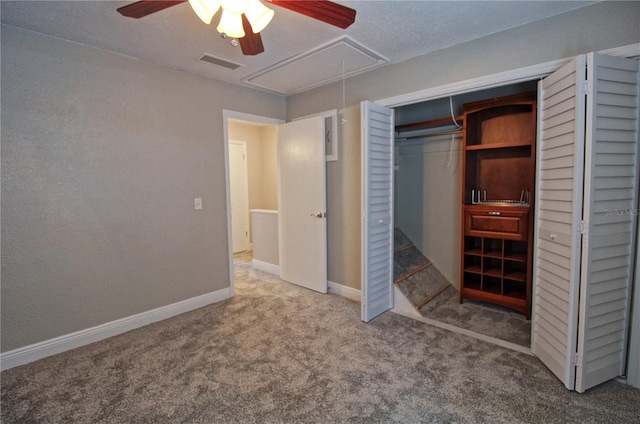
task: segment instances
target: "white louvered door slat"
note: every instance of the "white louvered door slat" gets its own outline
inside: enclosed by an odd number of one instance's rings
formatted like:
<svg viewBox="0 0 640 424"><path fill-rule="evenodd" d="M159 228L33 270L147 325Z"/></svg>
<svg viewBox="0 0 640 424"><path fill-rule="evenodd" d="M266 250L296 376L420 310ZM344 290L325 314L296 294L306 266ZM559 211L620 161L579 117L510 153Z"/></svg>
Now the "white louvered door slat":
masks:
<svg viewBox="0 0 640 424"><path fill-rule="evenodd" d="M580 262L580 228L582 201L582 190L584 123L584 102L578 101L585 79L585 56L580 56L543 80L539 84L539 108L536 212L534 266L535 279L533 296L532 351L570 389L574 389L575 377L575 367L571 365L576 348Z"/></svg>
<svg viewBox="0 0 640 424"><path fill-rule="evenodd" d="M579 316L578 360L575 391L581 392L624 373L633 268L634 238L637 214L636 182L637 178L638 104L638 60L588 54L588 76L591 86L587 99L587 125L586 130L584 215L588 225L583 241L582 275Z"/></svg>
<svg viewBox="0 0 640 424"><path fill-rule="evenodd" d="M394 125L393 110L367 102L361 102L362 148L361 180L362 184L362 223L361 306L361 319L367 322L393 307L393 143Z"/></svg>

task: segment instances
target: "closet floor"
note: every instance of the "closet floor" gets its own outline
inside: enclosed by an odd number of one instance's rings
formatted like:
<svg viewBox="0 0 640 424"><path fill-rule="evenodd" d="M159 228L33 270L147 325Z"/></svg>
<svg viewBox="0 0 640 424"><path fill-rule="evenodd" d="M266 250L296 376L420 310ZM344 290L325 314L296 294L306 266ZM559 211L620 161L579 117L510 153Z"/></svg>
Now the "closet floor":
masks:
<svg viewBox="0 0 640 424"><path fill-rule="evenodd" d="M487 303L465 300L463 304L459 303L457 291L456 294L434 309L426 312L419 310L421 315L433 320L449 324L485 335L516 344L527 348L531 346L531 320L526 320L523 315L505 308Z"/></svg>
<svg viewBox="0 0 640 424"><path fill-rule="evenodd" d="M453 288L443 276L400 230L396 229L395 233L394 278L399 289L414 306L418 313L427 318L526 347L530 347L531 320L526 320L524 316L514 311L496 305L466 300L462 305L459 301L459 292Z"/></svg>

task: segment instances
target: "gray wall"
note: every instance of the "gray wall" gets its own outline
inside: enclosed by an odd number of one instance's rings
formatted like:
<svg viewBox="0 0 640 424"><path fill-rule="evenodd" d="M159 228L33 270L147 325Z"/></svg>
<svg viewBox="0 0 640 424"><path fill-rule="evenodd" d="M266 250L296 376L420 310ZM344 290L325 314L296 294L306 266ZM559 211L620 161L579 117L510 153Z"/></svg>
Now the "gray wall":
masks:
<svg viewBox="0 0 640 424"><path fill-rule="evenodd" d="M2 236L1 339L3 352L229 287L222 108L282 119L285 115L285 99L279 96L233 86L61 40L2 26L1 74L2 100ZM204 210L194 211L194 197L202 197Z"/></svg>
<svg viewBox="0 0 640 424"><path fill-rule="evenodd" d="M640 2L611 2L607 1L538 22L519 27L403 62L350 78L345 81L346 109L342 109L342 82L287 97L287 115L289 119L338 108L341 116L347 121L340 126L339 162L328 163L328 220L329 280L359 289L360 283L360 101L382 99L505 71L586 53L640 42Z"/></svg>

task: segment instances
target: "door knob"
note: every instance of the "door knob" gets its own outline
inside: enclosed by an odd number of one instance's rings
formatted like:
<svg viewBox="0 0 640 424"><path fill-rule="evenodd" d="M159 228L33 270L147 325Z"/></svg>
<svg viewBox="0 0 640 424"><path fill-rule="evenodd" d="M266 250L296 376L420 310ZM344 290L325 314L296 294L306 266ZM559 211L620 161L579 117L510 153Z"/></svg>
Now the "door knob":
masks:
<svg viewBox="0 0 640 424"><path fill-rule="evenodd" d="M317 218L321 218L325 216L326 216L326 214L322 212L319 212L315 213L311 213L311 216L313 216Z"/></svg>

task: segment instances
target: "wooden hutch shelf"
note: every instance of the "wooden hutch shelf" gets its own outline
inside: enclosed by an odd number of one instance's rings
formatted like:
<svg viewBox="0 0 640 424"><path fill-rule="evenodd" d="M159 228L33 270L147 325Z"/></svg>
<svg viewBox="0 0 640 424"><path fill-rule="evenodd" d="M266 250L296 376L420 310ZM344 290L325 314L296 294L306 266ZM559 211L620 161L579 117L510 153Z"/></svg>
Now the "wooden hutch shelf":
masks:
<svg viewBox="0 0 640 424"><path fill-rule="evenodd" d="M469 151L470 150L482 150L497 149L501 149L521 147L530 147L531 143L530 141L519 142L515 142L495 144L479 145L466 146L465 150Z"/></svg>
<svg viewBox="0 0 640 424"><path fill-rule="evenodd" d="M535 177L536 98L534 92L464 105L464 132L462 221L462 246L460 303L466 299L493 303L518 311L530 319L531 303L533 197Z"/></svg>

